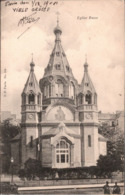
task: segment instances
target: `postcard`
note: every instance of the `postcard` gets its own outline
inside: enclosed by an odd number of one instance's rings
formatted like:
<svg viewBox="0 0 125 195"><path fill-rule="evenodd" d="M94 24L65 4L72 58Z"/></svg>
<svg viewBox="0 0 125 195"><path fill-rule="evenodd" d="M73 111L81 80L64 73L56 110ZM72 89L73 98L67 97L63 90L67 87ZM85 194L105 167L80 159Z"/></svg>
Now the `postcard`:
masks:
<svg viewBox="0 0 125 195"><path fill-rule="evenodd" d="M53 193L58 189L65 193L74 193L74 185L77 185L77 193L102 193L107 189L108 184L112 191L117 188L117 190L123 192L123 175L124 153L123 149L124 143L124 49L124 0L66 0L11 0L13 1L3 0L1 3L1 123L2 129L1 138L2 142L1 147L1 175L2 182L9 181L12 188L13 183L20 194L28 190L35 194L38 189L34 190L34 186L40 188L42 194L45 187ZM113 183L117 181L119 188ZM84 187L89 184L90 188ZM91 190L92 184L95 187Z"/></svg>

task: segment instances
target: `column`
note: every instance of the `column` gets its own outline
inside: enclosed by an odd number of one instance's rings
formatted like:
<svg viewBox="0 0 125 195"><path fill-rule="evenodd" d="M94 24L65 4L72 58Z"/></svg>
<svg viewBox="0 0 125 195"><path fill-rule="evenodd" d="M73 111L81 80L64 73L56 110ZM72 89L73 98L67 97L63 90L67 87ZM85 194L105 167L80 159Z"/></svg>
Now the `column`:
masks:
<svg viewBox="0 0 125 195"><path fill-rule="evenodd" d="M51 148L52 146L52 168L55 168L56 166L56 150L55 146L52 145Z"/></svg>
<svg viewBox="0 0 125 195"><path fill-rule="evenodd" d="M74 145L73 143L70 147L70 167L74 167Z"/></svg>

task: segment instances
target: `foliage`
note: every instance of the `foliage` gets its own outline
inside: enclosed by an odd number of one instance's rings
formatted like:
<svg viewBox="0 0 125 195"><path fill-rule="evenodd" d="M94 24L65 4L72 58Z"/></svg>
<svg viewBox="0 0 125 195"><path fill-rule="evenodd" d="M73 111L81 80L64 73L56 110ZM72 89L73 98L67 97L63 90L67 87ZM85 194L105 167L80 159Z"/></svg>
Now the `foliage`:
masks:
<svg viewBox="0 0 125 195"><path fill-rule="evenodd" d="M124 135L123 133L117 125L112 126L108 125L110 124L104 123L99 126L99 133L103 136L108 139L107 144L107 155L104 156L102 155L101 154L97 162L97 166L99 175L105 175L105 176L110 178L111 177L113 172L118 171L123 171L123 161L122 157L124 156Z"/></svg>
<svg viewBox="0 0 125 195"><path fill-rule="evenodd" d="M6 121L5 119L1 125L1 136L4 142L5 141L9 141L13 138L18 134L20 133L20 126L19 125L17 126L18 125L13 125L10 120L11 119L6 119Z"/></svg>
<svg viewBox="0 0 125 195"><path fill-rule="evenodd" d="M28 180L33 179L37 176L38 177L40 177L40 172L41 174L42 170L41 162L35 159L33 159L29 158L25 163L24 168L24 172Z"/></svg>
<svg viewBox="0 0 125 195"><path fill-rule="evenodd" d="M119 170L120 172L121 168L122 162L120 155L114 154L111 155L109 154L104 156L102 155L100 155L99 159L97 161L97 167L99 176L103 176L104 175L108 177L109 178L111 178L113 172L115 172Z"/></svg>
<svg viewBox="0 0 125 195"><path fill-rule="evenodd" d="M5 172L9 172L10 163L11 153L10 148L11 148L10 146L11 142L10 144L11 139L15 137L16 135L20 133L20 126L14 125L12 124L10 119L7 119L3 121L4 122L0 124L1 129L0 133L1 149L3 155L2 158L2 171Z"/></svg>
<svg viewBox="0 0 125 195"><path fill-rule="evenodd" d="M46 167L42 167L40 161L33 159L29 158L25 163L24 169L21 169L19 172L19 177L22 179L33 180L38 177L40 179L57 179L56 177L56 173L58 173L59 179L67 179L84 178L93 178L99 175L97 173L97 168L96 166L86 167L70 168L58 169L54 168L54 169Z"/></svg>
<svg viewBox="0 0 125 195"><path fill-rule="evenodd" d="M116 158L118 153L118 157L120 155L124 155L124 135L123 133L118 126L116 126L112 127L107 124L108 123L103 123L103 124L99 126L99 133L103 136L108 139L107 146L107 151L108 155L116 155Z"/></svg>

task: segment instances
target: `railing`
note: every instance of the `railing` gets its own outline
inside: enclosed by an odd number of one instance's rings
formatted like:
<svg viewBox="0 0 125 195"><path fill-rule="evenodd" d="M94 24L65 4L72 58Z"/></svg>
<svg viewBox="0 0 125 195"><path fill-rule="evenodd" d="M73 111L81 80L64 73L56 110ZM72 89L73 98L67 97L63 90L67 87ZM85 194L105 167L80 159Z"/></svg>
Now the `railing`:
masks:
<svg viewBox="0 0 125 195"><path fill-rule="evenodd" d="M34 111L35 110L40 110L40 107L37 105L25 105L23 106L22 107L22 111L30 110Z"/></svg>
<svg viewBox="0 0 125 195"><path fill-rule="evenodd" d="M81 109L79 110L84 110L82 109L87 110L97 110L97 106L95 105L80 105L77 107Z"/></svg>

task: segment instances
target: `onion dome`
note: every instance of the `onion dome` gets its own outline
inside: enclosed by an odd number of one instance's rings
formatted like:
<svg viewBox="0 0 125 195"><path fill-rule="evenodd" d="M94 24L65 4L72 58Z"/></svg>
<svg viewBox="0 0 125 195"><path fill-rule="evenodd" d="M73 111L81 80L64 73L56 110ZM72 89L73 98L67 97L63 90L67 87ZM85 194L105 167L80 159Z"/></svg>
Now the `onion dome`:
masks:
<svg viewBox="0 0 125 195"><path fill-rule="evenodd" d="M62 34L62 30L59 26L59 19L57 19L57 25L54 29L54 33L55 35L58 34Z"/></svg>
<svg viewBox="0 0 125 195"><path fill-rule="evenodd" d="M55 36L57 33L62 34L62 30L57 24L57 27L55 27L54 32Z"/></svg>
<svg viewBox="0 0 125 195"><path fill-rule="evenodd" d="M32 56L32 60L30 64L31 69L29 70L34 71L35 62L34 64L33 59L33 53Z"/></svg>

